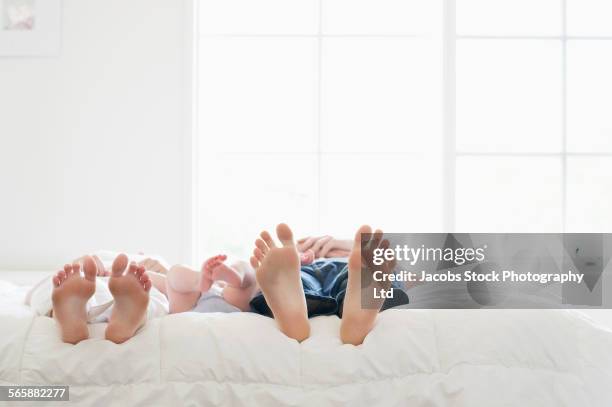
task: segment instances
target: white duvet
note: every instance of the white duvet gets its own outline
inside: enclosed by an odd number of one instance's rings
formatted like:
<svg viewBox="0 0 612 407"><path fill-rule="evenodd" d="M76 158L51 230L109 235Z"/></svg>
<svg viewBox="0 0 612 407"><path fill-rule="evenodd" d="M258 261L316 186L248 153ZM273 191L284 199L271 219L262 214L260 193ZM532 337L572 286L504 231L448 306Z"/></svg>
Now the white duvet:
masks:
<svg viewBox="0 0 612 407"><path fill-rule="evenodd" d="M104 324L91 325L91 338L75 346L64 344L59 340L54 321L46 317L36 317L22 304L26 289L0 281L0 385L45 384L70 385L70 398L73 405L125 406L132 405L153 406L252 405L343 406L612 406L612 333L578 313L569 311L456 311L390 310L382 313L374 329L361 346L342 345L338 338L339 318L321 317L312 319L312 337L300 344L288 339L277 330L273 320L253 314L179 314L153 320L134 338L122 345L103 340Z"/></svg>

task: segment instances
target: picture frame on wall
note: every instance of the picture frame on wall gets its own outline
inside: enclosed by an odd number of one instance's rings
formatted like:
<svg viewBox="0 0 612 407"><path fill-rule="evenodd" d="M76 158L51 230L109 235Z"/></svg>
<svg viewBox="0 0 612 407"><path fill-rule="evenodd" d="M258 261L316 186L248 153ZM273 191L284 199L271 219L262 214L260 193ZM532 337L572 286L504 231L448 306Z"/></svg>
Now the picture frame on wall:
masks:
<svg viewBox="0 0 612 407"><path fill-rule="evenodd" d="M61 48L61 0L0 0L0 57L19 56L55 56L59 55Z"/></svg>

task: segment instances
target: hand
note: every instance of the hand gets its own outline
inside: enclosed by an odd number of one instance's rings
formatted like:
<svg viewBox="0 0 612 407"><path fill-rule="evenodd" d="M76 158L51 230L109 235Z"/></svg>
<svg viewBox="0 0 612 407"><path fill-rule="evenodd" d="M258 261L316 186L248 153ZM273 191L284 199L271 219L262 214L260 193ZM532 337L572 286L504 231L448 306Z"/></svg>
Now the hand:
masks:
<svg viewBox="0 0 612 407"><path fill-rule="evenodd" d="M344 257L348 256L352 247L352 242L347 240L340 240L328 235L324 236L314 237L308 237L298 240L297 249L303 253L310 249L314 252L315 258Z"/></svg>

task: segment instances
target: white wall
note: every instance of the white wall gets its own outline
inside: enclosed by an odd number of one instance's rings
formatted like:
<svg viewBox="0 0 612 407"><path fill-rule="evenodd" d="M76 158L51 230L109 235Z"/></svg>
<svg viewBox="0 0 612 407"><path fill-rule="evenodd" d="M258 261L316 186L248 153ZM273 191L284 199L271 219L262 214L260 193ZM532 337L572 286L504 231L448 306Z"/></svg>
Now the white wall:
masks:
<svg viewBox="0 0 612 407"><path fill-rule="evenodd" d="M130 251L142 250L161 253L171 261L180 260L183 235L183 135L186 100L184 93L185 2L176 0L63 0L63 42L61 56L54 58L0 58L0 269L26 270L56 268L77 255L101 248Z"/></svg>

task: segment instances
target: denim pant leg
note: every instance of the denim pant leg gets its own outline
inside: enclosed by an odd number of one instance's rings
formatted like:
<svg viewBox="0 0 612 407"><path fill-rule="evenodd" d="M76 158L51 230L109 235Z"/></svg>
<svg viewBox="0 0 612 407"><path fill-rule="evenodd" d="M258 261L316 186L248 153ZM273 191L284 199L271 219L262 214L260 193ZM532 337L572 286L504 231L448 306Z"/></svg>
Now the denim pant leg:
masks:
<svg viewBox="0 0 612 407"><path fill-rule="evenodd" d="M319 260L310 265L301 267L301 279L304 291L309 317L320 315L337 315L342 318L342 310L348 282L348 271L347 260ZM386 299L380 311L409 303L408 297L398 282L393 285L394 299ZM258 293L252 300L250 304L253 311L262 315L273 316L262 294Z"/></svg>
<svg viewBox="0 0 612 407"><path fill-rule="evenodd" d="M338 307L336 314L341 318L342 316L344 299L346 294L348 279L348 266L347 262L341 261L334 261L335 268L333 272L329 273L323 283L323 294L335 299ZM399 282L392 282L393 298L386 298L380 310L380 311L399 306L404 305L409 303L409 298Z"/></svg>
<svg viewBox="0 0 612 407"><path fill-rule="evenodd" d="M328 278L336 274L336 267L333 262L325 261L317 261L310 265L301 267L301 278L305 294L309 318L319 315L333 315L337 313L338 308L338 304L335 298L325 288L325 283Z"/></svg>
<svg viewBox="0 0 612 407"><path fill-rule="evenodd" d="M309 317L320 315L324 315L335 314L337 309L337 304L334 298L326 296L323 292L322 280L327 274L329 270L325 267L323 270L318 267L317 263L310 265L301 267L300 274ZM265 300L264 295L260 292L251 300L250 305L253 312L273 318L273 314Z"/></svg>

